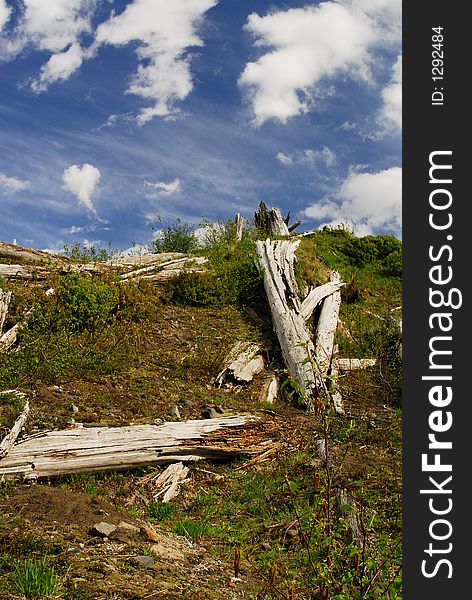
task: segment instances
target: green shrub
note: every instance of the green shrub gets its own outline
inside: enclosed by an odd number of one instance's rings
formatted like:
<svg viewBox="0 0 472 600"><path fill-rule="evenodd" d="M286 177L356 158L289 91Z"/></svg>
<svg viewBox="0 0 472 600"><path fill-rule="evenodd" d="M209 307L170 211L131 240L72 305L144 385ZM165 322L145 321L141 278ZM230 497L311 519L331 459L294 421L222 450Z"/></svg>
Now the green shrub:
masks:
<svg viewBox="0 0 472 600"><path fill-rule="evenodd" d="M69 258L74 261L86 263L91 262L104 262L112 259L116 252L111 249L111 243L108 244L108 249L98 248L94 244L81 243L80 241L76 241L73 245L66 244L60 254Z"/></svg>
<svg viewBox="0 0 472 600"><path fill-rule="evenodd" d="M234 221L229 221L224 225L208 225L204 242L204 253L208 259L207 270L203 273L187 272L169 281L167 285L167 294L172 302L182 305L206 306L214 305L247 303L254 299L262 289L262 275L256 265L256 260L254 238L254 230L246 228L242 241L237 239Z"/></svg>
<svg viewBox="0 0 472 600"><path fill-rule="evenodd" d="M188 223L182 223L179 218L174 223L166 226L161 232L161 236L152 242L152 250L157 253L172 252L191 253L196 251L198 247L198 241L193 230Z"/></svg>
<svg viewBox="0 0 472 600"><path fill-rule="evenodd" d="M398 261L401 267L401 242L393 236L387 235L380 235L376 236L370 235L361 238L351 237L348 243L343 250L345 254L351 258L353 264L359 268L363 268L370 265L374 266L378 264L381 270L387 270L391 268L398 273Z"/></svg>

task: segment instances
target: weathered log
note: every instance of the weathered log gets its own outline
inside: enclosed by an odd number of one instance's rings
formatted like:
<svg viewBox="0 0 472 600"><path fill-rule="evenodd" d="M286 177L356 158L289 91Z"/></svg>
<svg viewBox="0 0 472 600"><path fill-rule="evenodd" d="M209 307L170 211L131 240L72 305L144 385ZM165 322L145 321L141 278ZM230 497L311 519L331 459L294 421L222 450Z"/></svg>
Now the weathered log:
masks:
<svg viewBox="0 0 472 600"><path fill-rule="evenodd" d="M338 321L339 309L341 302L341 294L339 289L324 299L316 328L315 337L315 354L322 377L326 376L330 366L333 350L335 333ZM331 283L338 284L340 288L341 281L339 273L336 271L331 273L330 278Z"/></svg>
<svg viewBox="0 0 472 600"><path fill-rule="evenodd" d="M131 278L138 278L154 280L163 279L163 280L176 275L184 271L194 271L203 272L198 267L208 262L208 259L201 257L194 257L184 256L184 257L164 262L158 261L154 264L125 273L120 276L121 280L127 280ZM157 270L157 273L149 276L148 274Z"/></svg>
<svg viewBox="0 0 472 600"><path fill-rule="evenodd" d="M293 242L284 240L272 242L268 239L264 241L256 241L256 248L259 264L263 271L264 286L270 306L273 324L281 349L283 358L292 379L298 385L308 407L312 408L311 400L314 394L323 392L325 387L315 360L314 345L302 314L294 272L295 251L299 244L299 240Z"/></svg>
<svg viewBox="0 0 472 600"><path fill-rule="evenodd" d="M50 431L24 438L12 448L7 456L0 460L0 477L28 480L65 475L82 472L120 471L140 467L177 462L185 462L203 459L226 459L247 454L252 454L258 451L262 436L257 418L250 416L234 416L211 419L122 427L96 427Z"/></svg>
<svg viewBox="0 0 472 600"><path fill-rule="evenodd" d="M289 236L289 232L287 224L283 218L279 208L273 206L270 210L265 203L261 201L257 212L255 213L254 220L256 227L262 231L268 234L280 236Z"/></svg>
<svg viewBox="0 0 472 600"><path fill-rule="evenodd" d="M345 284L340 281L335 281L333 280L323 285L312 288L302 303L301 310L302 315L305 319L309 319L315 309L324 299L340 289Z"/></svg>
<svg viewBox="0 0 472 600"><path fill-rule="evenodd" d="M27 317L31 314L33 309L29 309L25 314L22 320L16 324L7 331L0 336L0 350L6 350L12 346L16 342L18 335L19 331L23 328L27 326Z"/></svg>
<svg viewBox="0 0 472 600"><path fill-rule="evenodd" d="M232 379L240 383L247 383L252 381L253 377L264 369L264 360L260 353L260 347L256 344L248 342L237 342L230 351L222 369L215 379L215 384L220 387L228 380Z"/></svg>
<svg viewBox="0 0 472 600"><path fill-rule="evenodd" d="M2 335L3 327L8 311L9 305L11 300L12 292L10 291L6 292L0 288L0 336Z"/></svg>
<svg viewBox="0 0 472 600"><path fill-rule="evenodd" d="M25 280L42 279L46 277L47 271L45 268L36 266L15 264L0 264L0 276L1 276L7 279L14 279Z"/></svg>
<svg viewBox="0 0 472 600"><path fill-rule="evenodd" d="M365 369L375 366L378 361L374 358L367 358L363 359L353 358L339 358L337 357L333 359L333 363L336 369L345 371Z"/></svg>
<svg viewBox="0 0 472 600"><path fill-rule="evenodd" d="M16 420L13 426L7 435L2 440L0 444L0 459L7 455L13 446L18 437L19 434L27 419L30 409L28 400L26 399L23 410ZM1 393L0 395L13 394L22 399L25 398L25 394L12 390L8 390Z"/></svg>

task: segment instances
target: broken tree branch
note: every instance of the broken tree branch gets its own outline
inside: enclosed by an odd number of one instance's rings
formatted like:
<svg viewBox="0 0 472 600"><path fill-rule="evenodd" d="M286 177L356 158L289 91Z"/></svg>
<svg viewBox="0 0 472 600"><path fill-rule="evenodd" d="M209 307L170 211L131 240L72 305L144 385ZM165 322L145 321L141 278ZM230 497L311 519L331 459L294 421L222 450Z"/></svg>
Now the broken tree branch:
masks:
<svg viewBox="0 0 472 600"><path fill-rule="evenodd" d="M215 379L215 384L220 387L228 380L234 379L236 382L245 383L252 381L253 377L264 369L264 360L260 353L260 347L256 344L248 342L237 342L230 351L227 359L224 364L223 368Z"/></svg>
<svg viewBox="0 0 472 600"><path fill-rule="evenodd" d="M339 309L341 302L341 294L339 289L325 298L321 310L316 329L315 338L315 354L320 371L323 378L327 375L331 361L333 351L334 341L338 321ZM330 282L334 284L342 285L339 273L335 271L331 273Z"/></svg>
<svg viewBox="0 0 472 600"><path fill-rule="evenodd" d="M0 444L0 459L7 455L10 451L18 437L19 434L27 419L30 409L28 400L26 400L22 413L19 415L10 431L3 439ZM8 391L2 393L2 395L9 393L15 393L15 391L8 390ZM24 395L20 393L23 398Z"/></svg>

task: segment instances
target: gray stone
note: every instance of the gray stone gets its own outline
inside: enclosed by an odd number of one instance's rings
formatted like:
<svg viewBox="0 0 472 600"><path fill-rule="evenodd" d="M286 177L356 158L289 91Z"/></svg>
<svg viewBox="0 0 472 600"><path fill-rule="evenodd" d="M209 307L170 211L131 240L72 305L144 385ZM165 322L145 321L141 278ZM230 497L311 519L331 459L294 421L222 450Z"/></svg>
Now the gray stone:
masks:
<svg viewBox="0 0 472 600"><path fill-rule="evenodd" d="M203 409L201 413L202 417L205 419L212 419L219 418L220 416L216 410L212 407L208 407L204 409Z"/></svg>
<svg viewBox="0 0 472 600"><path fill-rule="evenodd" d="M107 537L114 532L117 528L117 526L106 522L100 522L93 525L90 531L91 535L97 535L101 537Z"/></svg>

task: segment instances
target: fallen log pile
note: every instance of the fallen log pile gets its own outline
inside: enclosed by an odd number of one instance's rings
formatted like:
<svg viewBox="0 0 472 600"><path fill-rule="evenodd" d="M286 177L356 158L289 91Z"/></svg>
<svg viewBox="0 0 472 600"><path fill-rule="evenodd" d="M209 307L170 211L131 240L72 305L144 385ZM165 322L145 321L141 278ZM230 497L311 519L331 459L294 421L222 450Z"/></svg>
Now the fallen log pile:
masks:
<svg viewBox="0 0 472 600"><path fill-rule="evenodd" d="M0 478L28 480L56 477L69 474L127 470L139 467L207 459L217 460L228 459L243 455L250 455L266 450L271 441L267 439L268 432L255 417L242 415L210 419L121 427L87 427L45 432L21 438L0 461Z"/></svg>

